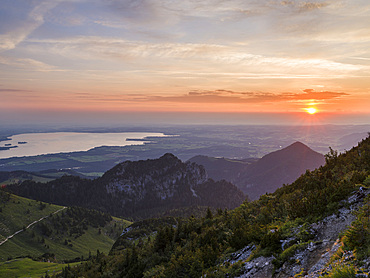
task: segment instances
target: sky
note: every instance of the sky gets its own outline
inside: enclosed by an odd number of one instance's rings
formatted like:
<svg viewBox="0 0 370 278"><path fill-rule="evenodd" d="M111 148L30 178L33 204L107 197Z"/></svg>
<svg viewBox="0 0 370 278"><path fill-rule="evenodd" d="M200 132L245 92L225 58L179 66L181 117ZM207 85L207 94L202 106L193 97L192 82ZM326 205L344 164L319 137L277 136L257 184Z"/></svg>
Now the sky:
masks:
<svg viewBox="0 0 370 278"><path fill-rule="evenodd" d="M229 115L229 119L236 118L245 123L274 123L290 114L289 122L300 114L323 119L337 119L332 122L370 123L370 2L366 0L323 0L319 1L281 0L184 0L180 1L166 0L0 0L0 124L19 122L82 120L87 123L98 119L134 121L142 118L169 121L176 118L179 123L188 116L191 123L201 118L210 120L214 115ZM314 115L306 114L308 107L315 107L318 112Z"/></svg>

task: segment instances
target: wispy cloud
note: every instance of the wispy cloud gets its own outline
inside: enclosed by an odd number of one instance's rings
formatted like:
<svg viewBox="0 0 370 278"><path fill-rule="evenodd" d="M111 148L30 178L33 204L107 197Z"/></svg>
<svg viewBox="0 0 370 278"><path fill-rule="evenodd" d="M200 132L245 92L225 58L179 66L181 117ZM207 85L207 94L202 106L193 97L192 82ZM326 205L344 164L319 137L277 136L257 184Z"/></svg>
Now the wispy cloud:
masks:
<svg viewBox="0 0 370 278"><path fill-rule="evenodd" d="M135 22L137 24L152 24L161 21L166 21L171 13L166 12L165 1L138 0L112 0L108 2L108 6L111 10L114 13L122 19L127 20L131 22Z"/></svg>
<svg viewBox="0 0 370 278"><path fill-rule="evenodd" d="M286 1L281 1L277 3L283 6L287 6L293 8L297 11L302 12L309 12L311 11L318 10L327 6L330 5L330 1L314 2L304 1L300 1L284 0Z"/></svg>
<svg viewBox="0 0 370 278"><path fill-rule="evenodd" d="M60 1L56 0L57 1L40 1L29 13L27 17L21 22L19 22L18 26L14 29L9 30L6 34L0 34L0 51L3 51L13 49L35 30L44 23L44 16L48 11L57 6Z"/></svg>
<svg viewBox="0 0 370 278"><path fill-rule="evenodd" d="M218 44L178 43L154 43L142 41L132 41L119 38L108 37L82 36L63 39L30 39L27 41L29 49L40 49L44 46L55 54L70 58L90 60L103 60L110 59L114 61L124 61L128 62L133 61L150 62L154 65L157 60L156 67L160 67L164 59L173 63L170 70L175 71L176 68L192 68L192 64L197 64L201 61L206 62L215 69L222 67L244 66L250 69L247 74L257 70L260 74L271 73L278 71L282 74L288 74L294 72L298 75L304 73L296 71L299 70L312 75L316 70L327 70L326 74L330 76L357 71L364 68L362 65L345 63L316 58L301 58L266 56L257 54L247 53L237 46L230 46ZM180 65L178 61L182 61Z"/></svg>
<svg viewBox="0 0 370 278"><path fill-rule="evenodd" d="M192 91L186 94L180 95L158 95L130 94L110 94L102 96L89 93L77 93L70 96L73 99L79 99L84 101L99 102L151 102L187 103L188 104L224 104L233 103L237 104L260 103L295 102L310 101L314 102L320 101L324 101L341 98L350 94L342 92L318 91L311 89L306 89L298 93L288 93L252 92L247 91L245 92L226 90L202 91L203 90Z"/></svg>
<svg viewBox="0 0 370 278"><path fill-rule="evenodd" d="M2 56L0 54L0 64L6 65L12 67L20 69L24 69L38 71L42 72L57 71L63 71L54 66L45 63L40 61L28 58L17 58Z"/></svg>
<svg viewBox="0 0 370 278"><path fill-rule="evenodd" d="M55 40L57 39L48 39L44 40L36 39L32 39L28 40L28 43L34 43L42 47L42 45L49 45L53 51L60 51L60 54L71 54L72 49L78 55L85 53L89 59L93 57L99 58L103 56L115 58L144 58L156 56L157 57L189 57L197 55L211 55L216 53L225 52L226 47L221 45L209 44L183 43L153 43L142 41L135 41L112 37L80 36L70 38Z"/></svg>
<svg viewBox="0 0 370 278"><path fill-rule="evenodd" d="M156 96L148 98L151 101L166 101L170 102L193 103L254 103L277 102L299 102L308 100L317 101L321 101L339 98L349 94L341 92L320 91L316 91L312 89L306 89L299 93L279 93L257 92L238 92L227 90L205 91L193 91L181 96Z"/></svg>
<svg viewBox="0 0 370 278"><path fill-rule="evenodd" d="M26 93L31 92L33 91L30 90L16 89L2 88L1 90L0 88L0 92L20 92L24 93L22 92L28 92Z"/></svg>

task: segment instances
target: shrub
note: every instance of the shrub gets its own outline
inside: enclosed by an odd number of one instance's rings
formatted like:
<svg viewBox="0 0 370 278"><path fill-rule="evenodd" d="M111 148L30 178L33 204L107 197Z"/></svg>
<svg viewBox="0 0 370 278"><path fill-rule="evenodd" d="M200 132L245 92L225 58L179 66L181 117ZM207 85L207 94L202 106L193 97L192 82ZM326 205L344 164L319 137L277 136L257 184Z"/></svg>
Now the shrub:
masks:
<svg viewBox="0 0 370 278"><path fill-rule="evenodd" d="M329 277L332 278L351 278L355 277L356 273L356 271L354 267L350 265L338 265L329 273Z"/></svg>

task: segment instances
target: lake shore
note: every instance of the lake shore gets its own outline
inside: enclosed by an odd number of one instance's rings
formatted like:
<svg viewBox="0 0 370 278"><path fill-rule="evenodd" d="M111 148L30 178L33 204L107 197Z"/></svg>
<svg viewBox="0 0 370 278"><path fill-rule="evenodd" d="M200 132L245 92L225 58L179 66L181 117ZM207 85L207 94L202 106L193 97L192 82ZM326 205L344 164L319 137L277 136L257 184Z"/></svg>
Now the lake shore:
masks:
<svg viewBox="0 0 370 278"><path fill-rule="evenodd" d="M7 141L0 141L0 159L15 157L35 156L40 155L58 153L67 153L72 152L87 151L94 148L104 146L119 146L142 145L149 142L145 139L155 137L166 137L166 135L162 133L144 132L132 132L110 133L75 132L49 132L47 133L27 133L10 136Z"/></svg>

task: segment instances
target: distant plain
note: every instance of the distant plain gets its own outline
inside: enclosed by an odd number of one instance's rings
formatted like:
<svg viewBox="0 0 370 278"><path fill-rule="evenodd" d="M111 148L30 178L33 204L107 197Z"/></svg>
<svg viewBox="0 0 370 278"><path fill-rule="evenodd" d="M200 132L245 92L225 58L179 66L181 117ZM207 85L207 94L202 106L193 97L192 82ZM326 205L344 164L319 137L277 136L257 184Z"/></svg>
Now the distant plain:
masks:
<svg viewBox="0 0 370 278"><path fill-rule="evenodd" d="M196 125L182 126L151 126L112 128L63 128L50 130L46 128L42 129L20 129L16 130L4 129L0 131L0 139L4 140L15 134L42 132L86 132L99 134L106 133L141 132L171 135L177 135L166 137L151 137L134 141L145 144L140 145L118 146L99 146L85 151L69 152L23 157L16 157L0 159L0 171L13 171L17 170L32 171L42 171L50 169L71 169L88 176L94 177L98 176L118 163L127 160L135 160L157 158L166 153L170 152L185 161L197 155L203 155L215 157L223 157L236 159L257 158L287 146L298 140L314 150L324 154L328 153L330 147L341 152L349 149L366 136L370 129L370 125L334 125L298 126L256 125L252 126L242 125L235 126L219 125ZM0 158L2 153L7 150L0 150Z"/></svg>

